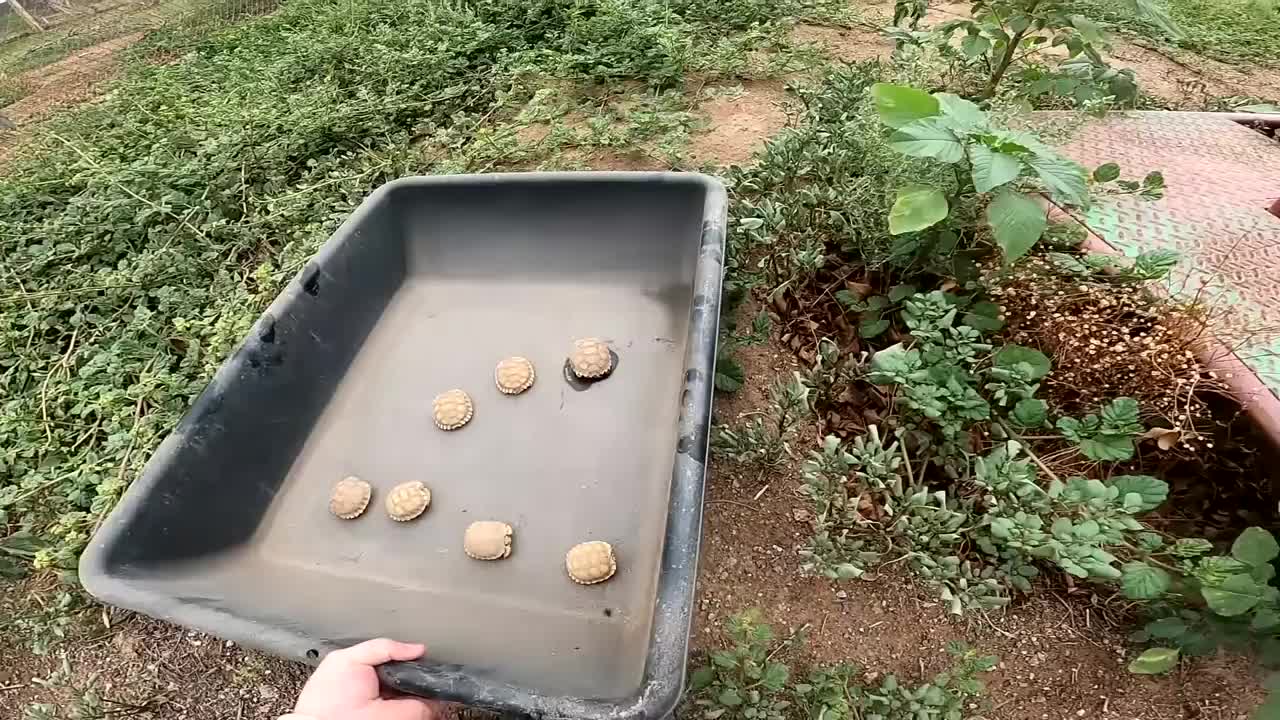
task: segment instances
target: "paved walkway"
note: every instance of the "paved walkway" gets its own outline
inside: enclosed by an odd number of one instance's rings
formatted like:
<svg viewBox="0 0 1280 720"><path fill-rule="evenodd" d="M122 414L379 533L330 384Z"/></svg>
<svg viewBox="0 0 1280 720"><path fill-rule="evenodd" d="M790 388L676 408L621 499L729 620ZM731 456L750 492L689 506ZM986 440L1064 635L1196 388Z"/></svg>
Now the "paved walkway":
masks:
<svg viewBox="0 0 1280 720"><path fill-rule="evenodd" d="M1229 307L1227 343L1270 392L1256 401L1269 406L1274 434L1280 432L1280 303L1280 219L1267 211L1280 195L1280 142L1221 116L1208 113L1138 112L1113 115L1086 123L1062 146L1065 153L1090 168L1109 161L1119 163L1123 177L1139 179L1153 169L1163 172L1167 188L1164 200L1150 201L1131 195L1110 196L1099 201L1086 217L1089 227L1110 246L1130 256L1146 250L1166 247L1181 252L1183 260L1169 281L1174 291L1184 295L1206 291L1219 307Z"/></svg>

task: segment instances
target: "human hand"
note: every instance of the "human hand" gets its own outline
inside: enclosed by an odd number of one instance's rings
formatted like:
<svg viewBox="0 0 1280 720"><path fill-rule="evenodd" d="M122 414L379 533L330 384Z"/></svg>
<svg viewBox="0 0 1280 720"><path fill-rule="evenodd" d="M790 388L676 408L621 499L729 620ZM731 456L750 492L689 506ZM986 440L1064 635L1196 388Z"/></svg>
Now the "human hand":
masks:
<svg viewBox="0 0 1280 720"><path fill-rule="evenodd" d="M300 694L293 714L285 716L279 720L439 720L437 703L414 697L384 698L374 667L390 661L405 661L420 658L425 652L424 645L400 643L387 639L374 639L327 655L309 679Z"/></svg>

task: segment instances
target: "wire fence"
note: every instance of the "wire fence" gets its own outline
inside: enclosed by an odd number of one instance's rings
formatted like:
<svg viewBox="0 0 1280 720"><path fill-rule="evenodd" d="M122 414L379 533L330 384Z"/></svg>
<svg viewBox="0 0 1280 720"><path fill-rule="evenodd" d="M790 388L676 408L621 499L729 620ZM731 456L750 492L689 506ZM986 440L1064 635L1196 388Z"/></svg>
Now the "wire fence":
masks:
<svg viewBox="0 0 1280 720"><path fill-rule="evenodd" d="M99 94L118 63L117 53L156 29L177 24L216 28L244 17L272 12L281 0L0 0L0 146L6 143L7 136L61 108L83 102Z"/></svg>

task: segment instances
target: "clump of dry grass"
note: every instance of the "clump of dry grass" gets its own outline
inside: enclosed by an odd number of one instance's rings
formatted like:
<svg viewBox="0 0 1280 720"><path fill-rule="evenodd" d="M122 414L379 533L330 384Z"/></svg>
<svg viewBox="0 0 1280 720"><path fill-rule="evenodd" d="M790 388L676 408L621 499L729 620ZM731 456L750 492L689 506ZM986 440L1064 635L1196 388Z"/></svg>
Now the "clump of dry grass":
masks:
<svg viewBox="0 0 1280 720"><path fill-rule="evenodd" d="M1132 397L1140 403L1148 426L1174 431L1178 443L1193 451L1202 437L1210 448L1212 433L1207 431L1214 418L1204 398L1207 393L1229 393L1223 379L1203 364L1201 351L1209 337L1210 312L1200 299L1185 300L1157 293L1142 283L1124 283L1066 274L1042 256L1028 258L1010 270L990 274L988 280L1006 323L1003 333L1006 340L1040 349L1052 358L1054 371L1044 378L1041 394L1060 412L1076 415L1094 411L1101 405L1117 397Z"/></svg>

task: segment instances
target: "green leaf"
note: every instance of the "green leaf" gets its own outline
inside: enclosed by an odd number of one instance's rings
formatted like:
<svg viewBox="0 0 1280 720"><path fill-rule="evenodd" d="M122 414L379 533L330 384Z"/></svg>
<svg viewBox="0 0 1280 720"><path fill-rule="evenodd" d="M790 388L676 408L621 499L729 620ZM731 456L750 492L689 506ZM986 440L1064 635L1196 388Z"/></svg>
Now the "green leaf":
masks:
<svg viewBox="0 0 1280 720"><path fill-rule="evenodd" d="M1019 158L992 149L986 145L976 144L970 148L970 157L972 165L972 176L975 189L979 192L989 192L1018 178L1022 170L1022 163Z"/></svg>
<svg viewBox="0 0 1280 720"><path fill-rule="evenodd" d="M738 663L737 657L733 653L726 651L716 651L711 654L711 659L714 665L725 668L735 668Z"/></svg>
<svg viewBox="0 0 1280 720"><path fill-rule="evenodd" d="M946 196L939 190L925 185L912 184L900 189L889 216L889 232L895 235L923 230L945 219L950 211Z"/></svg>
<svg viewBox="0 0 1280 720"><path fill-rule="evenodd" d="M1135 493L1143 499L1139 510L1140 512L1152 510L1164 502L1168 494L1168 484L1157 478L1145 475L1125 475L1113 477L1111 485L1117 489L1121 498L1129 493Z"/></svg>
<svg viewBox="0 0 1280 720"><path fill-rule="evenodd" d="M891 303L900 303L915 294L918 291L915 285L908 283L892 286L886 295Z"/></svg>
<svg viewBox="0 0 1280 720"><path fill-rule="evenodd" d="M737 690L732 688L726 688L717 696L717 701L720 705L728 707L736 707L741 705L743 701Z"/></svg>
<svg viewBox="0 0 1280 720"><path fill-rule="evenodd" d="M1010 415L1010 419L1020 428L1026 429L1043 427L1047 419L1047 404L1043 400L1035 398L1027 398L1017 402Z"/></svg>
<svg viewBox="0 0 1280 720"><path fill-rule="evenodd" d="M1138 657L1131 662L1128 668L1131 673L1152 675L1166 673L1175 666L1179 657L1179 650L1175 648L1152 648L1145 651Z"/></svg>
<svg viewBox="0 0 1280 720"><path fill-rule="evenodd" d="M1007 188L1001 188L987 209L987 221L991 227L997 243L1003 252L1007 264L1027 253L1041 237L1047 225L1044 209L1032 198L1015 192Z"/></svg>
<svg viewBox="0 0 1280 720"><path fill-rule="evenodd" d="M1100 417L1105 427L1118 432L1137 433L1143 431L1143 427L1139 420L1139 406L1136 400L1128 397L1118 397L1103 407L1100 412Z"/></svg>
<svg viewBox="0 0 1280 720"><path fill-rule="evenodd" d="M838 579L855 579L861 577L865 571L850 563L841 563L836 568L836 575Z"/></svg>
<svg viewBox="0 0 1280 720"><path fill-rule="evenodd" d="M1159 619L1147 624L1145 628L1152 638L1167 639L1173 639L1178 638L1185 634L1188 629L1186 623L1179 617L1174 616Z"/></svg>
<svg viewBox="0 0 1280 720"><path fill-rule="evenodd" d="M939 102L927 92L906 86L883 83L877 83L870 88L881 122L892 128L899 128L921 119L936 116L940 111Z"/></svg>
<svg viewBox="0 0 1280 720"><path fill-rule="evenodd" d="M715 671L713 667L708 666L699 669L693 673L690 679L690 690L695 692L705 688L711 684L715 677Z"/></svg>
<svg viewBox="0 0 1280 720"><path fill-rule="evenodd" d="M1087 174L1084 168L1076 162L1056 155L1036 153L1027 158L1027 163L1034 170L1053 198L1058 202L1078 207L1087 207L1089 203L1088 193Z"/></svg>
<svg viewBox="0 0 1280 720"><path fill-rule="evenodd" d="M1116 180L1120 175L1120 166L1113 162L1100 165L1093 171L1093 179L1100 183L1106 183Z"/></svg>
<svg viewBox="0 0 1280 720"><path fill-rule="evenodd" d="M1176 540L1171 551L1175 556L1183 558L1190 558L1205 554L1213 550L1213 544L1206 540L1201 538L1183 538Z"/></svg>
<svg viewBox="0 0 1280 720"><path fill-rule="evenodd" d="M1097 461L1118 462L1131 459L1134 452L1134 445L1132 439L1126 436L1102 434L1096 436L1083 438L1079 441L1079 449L1085 456Z"/></svg>
<svg viewBox="0 0 1280 720"><path fill-rule="evenodd" d="M870 339L878 336L887 330L890 326L890 320L882 318L866 318L859 323L859 335L864 338Z"/></svg>
<svg viewBox="0 0 1280 720"><path fill-rule="evenodd" d="M974 34L965 36L961 41L961 50L968 58L976 58L990 51L992 47L991 43L985 36L978 34Z"/></svg>
<svg viewBox="0 0 1280 720"><path fill-rule="evenodd" d="M1126 598L1137 600L1150 600L1162 597L1172 584L1172 578L1166 571L1143 562L1127 562L1122 568L1121 589Z"/></svg>
<svg viewBox="0 0 1280 720"><path fill-rule="evenodd" d="M1217 614L1229 617L1241 615L1251 609L1262 599L1263 589L1249 575L1237 574L1226 578L1219 587L1202 587L1201 592L1208 606Z"/></svg>
<svg viewBox="0 0 1280 720"><path fill-rule="evenodd" d="M1049 358L1043 353L1035 349L1015 344L1007 344L1000 348L994 356L993 362L996 367L1011 368L1020 363L1024 363L1031 367L1032 372L1030 379L1035 380L1043 377L1050 372L1052 364Z"/></svg>
<svg viewBox="0 0 1280 720"><path fill-rule="evenodd" d="M929 117L903 126L890 135L890 147L899 152L912 157L932 158L942 162L955 163L964 159L964 146L942 118Z"/></svg>
<svg viewBox="0 0 1280 720"><path fill-rule="evenodd" d="M769 663L765 670L762 682L764 686L773 689L780 689L785 686L789 677L789 670L787 666L780 663Z"/></svg>
<svg viewBox="0 0 1280 720"><path fill-rule="evenodd" d="M1270 631L1280 626L1280 612L1273 608L1258 608L1250 624L1250 628L1256 631Z"/></svg>
<svg viewBox="0 0 1280 720"><path fill-rule="evenodd" d="M967 325L981 331L996 331L1002 328L1004 323L1000 318L1002 311L999 305L989 301L978 301L971 305L968 312L962 317L962 324Z"/></svg>
<svg viewBox="0 0 1280 720"><path fill-rule="evenodd" d="M714 380L715 389L725 392L735 392L741 388L745 381L744 371L740 364L733 357L721 354L717 358Z"/></svg>
<svg viewBox="0 0 1280 720"><path fill-rule="evenodd" d="M975 103L950 93L935 93L934 97L938 100L943 117L955 128L964 130L984 128L987 124L987 115Z"/></svg>
<svg viewBox="0 0 1280 720"><path fill-rule="evenodd" d="M1244 530L1235 540L1231 549L1231 555L1236 559L1249 565L1256 566L1268 564L1280 554L1280 547L1270 532L1258 527L1251 527Z"/></svg>
<svg viewBox="0 0 1280 720"><path fill-rule="evenodd" d="M1078 15L1071 15L1070 21L1085 42L1092 44L1098 44L1106 42L1106 38L1102 30L1097 24L1085 17Z"/></svg>
<svg viewBox="0 0 1280 720"><path fill-rule="evenodd" d="M885 384L889 381L884 376L900 376L904 377L915 371L920 366L920 352L914 349L907 350L902 343L897 343L873 353L871 360L871 373L869 380L876 384Z"/></svg>

